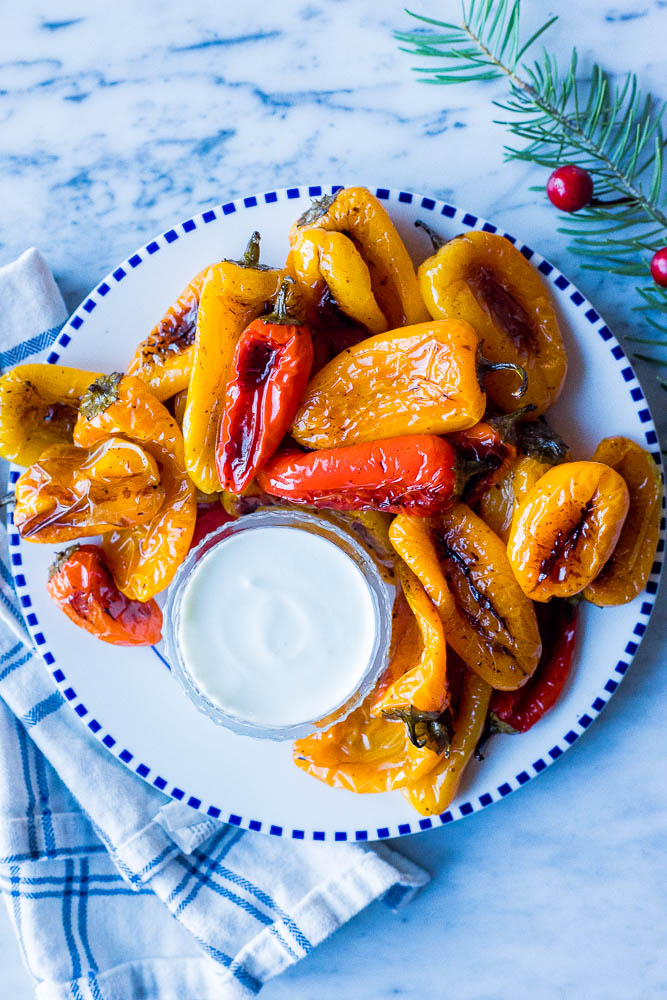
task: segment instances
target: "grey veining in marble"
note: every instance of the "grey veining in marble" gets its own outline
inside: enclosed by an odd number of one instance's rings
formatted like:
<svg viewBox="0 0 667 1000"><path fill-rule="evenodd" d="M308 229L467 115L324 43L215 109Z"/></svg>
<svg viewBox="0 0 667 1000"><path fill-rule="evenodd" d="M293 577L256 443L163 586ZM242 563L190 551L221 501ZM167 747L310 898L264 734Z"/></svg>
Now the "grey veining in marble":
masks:
<svg viewBox="0 0 667 1000"><path fill-rule="evenodd" d="M569 253L547 200L529 187L546 181L543 172L527 165L502 163L503 134L490 100L503 94L501 84L447 88L419 86L390 33L409 24L401 3L366 0L258 0L247 4L225 0L113 0L23 0L4 4L0 43L0 264L34 243L45 253L72 307L120 259L155 233L209 204L255 191L312 180L380 183L435 194L486 216L546 254L581 287L620 335L632 329L631 284L583 269ZM375 904L262 994L269 1000L321 1000L428 996L437 1000L552 1000L575 997L628 1000L665 996L664 939L665 837L665 618L663 601L632 670L602 716L557 766L502 803L451 827L400 842L400 848L430 869L434 881L399 918ZM664 98L667 0L581 0L576 4L524 3L527 32L556 10L562 18L549 34L549 45L564 63L572 43L578 46L583 73L596 57L614 74L635 68L645 86ZM20 1000L23 979L8 930L1 930L0 994ZM457 17L459 0L418 0L416 10L447 20ZM664 432L664 402L649 368L638 367Z"/></svg>

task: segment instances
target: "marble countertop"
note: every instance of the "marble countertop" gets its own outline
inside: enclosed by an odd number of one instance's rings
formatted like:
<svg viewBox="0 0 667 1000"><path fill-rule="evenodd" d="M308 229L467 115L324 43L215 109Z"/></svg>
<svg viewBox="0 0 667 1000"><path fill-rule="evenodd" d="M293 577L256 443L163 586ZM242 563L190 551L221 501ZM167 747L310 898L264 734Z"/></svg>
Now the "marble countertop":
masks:
<svg viewBox="0 0 667 1000"><path fill-rule="evenodd" d="M0 43L0 173L3 197L0 218L0 264L34 244L44 251L71 307L120 259L153 234L202 207L253 191L323 179L395 186L433 194L478 212L537 247L577 283L621 337L637 323L630 306L631 284L580 268L557 231L554 210L529 186L545 182L544 172L520 163L503 164L504 133L490 100L503 94L498 83L451 88L418 86L390 33L411 23L400 4L357 0L285 0L244 5L203 0L97 3L24 0L5 15ZM401 841L400 849L430 870L434 880L399 917L376 903L262 993L266 1000L415 997L473 1000L658 997L667 989L664 966L664 844L667 821L664 769L665 612L661 602L634 666L601 718L557 765L501 804L446 828ZM667 0L580 0L575 10L566 6L548 41L563 63L575 41L583 73L596 57L614 74L635 68L646 88L663 97ZM0 994L22 1000L30 989L4 914L0 918ZM664 398L655 385L652 369L637 367L664 432ZM448 20L457 17L459 0L419 3L416 10ZM532 1L525 15L526 31L552 13L552 4Z"/></svg>

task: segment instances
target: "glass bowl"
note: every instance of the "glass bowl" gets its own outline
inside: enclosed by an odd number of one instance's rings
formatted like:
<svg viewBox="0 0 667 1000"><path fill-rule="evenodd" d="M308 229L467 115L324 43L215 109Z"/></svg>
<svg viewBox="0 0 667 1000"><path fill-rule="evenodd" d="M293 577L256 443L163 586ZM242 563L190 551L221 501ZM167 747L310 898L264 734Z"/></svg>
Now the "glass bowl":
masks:
<svg viewBox="0 0 667 1000"><path fill-rule="evenodd" d="M227 523L207 536L188 555L182 564L170 588L164 612L164 629L168 658L174 674L195 706L215 722L238 734L260 739L293 740L321 731L342 720L359 705L375 686L387 664L392 624L392 598L390 589L383 580L373 559L352 534L340 526L314 514L290 510L270 510L249 514ZM265 527L291 527L315 534L331 542L351 558L361 574L368 590L375 619L375 634L371 655L358 684L336 704L330 706L323 717L308 719L287 726L263 725L232 714L211 700L201 689L192 674L184 655L180 638L183 601L191 575L196 566L210 551L238 533Z"/></svg>

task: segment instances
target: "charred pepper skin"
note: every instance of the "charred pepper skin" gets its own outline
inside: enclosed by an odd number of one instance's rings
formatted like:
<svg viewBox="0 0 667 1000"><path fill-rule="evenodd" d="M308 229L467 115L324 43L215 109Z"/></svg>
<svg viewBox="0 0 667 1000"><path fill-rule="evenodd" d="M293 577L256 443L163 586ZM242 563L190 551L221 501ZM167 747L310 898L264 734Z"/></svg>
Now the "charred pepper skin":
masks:
<svg viewBox="0 0 667 1000"><path fill-rule="evenodd" d="M106 564L103 551L99 546L87 544L68 549L61 553L52 567L47 585L48 594L73 623L101 640L114 645L129 646L153 645L161 640L162 612L155 601L141 602L130 599L119 591Z"/></svg>
<svg viewBox="0 0 667 1000"><path fill-rule="evenodd" d="M242 334L235 348L216 448L216 470L223 490L238 495L248 487L256 474L274 454L291 424L304 392L313 364L313 346L309 328L289 313L294 279L284 278L273 313L252 322Z"/></svg>

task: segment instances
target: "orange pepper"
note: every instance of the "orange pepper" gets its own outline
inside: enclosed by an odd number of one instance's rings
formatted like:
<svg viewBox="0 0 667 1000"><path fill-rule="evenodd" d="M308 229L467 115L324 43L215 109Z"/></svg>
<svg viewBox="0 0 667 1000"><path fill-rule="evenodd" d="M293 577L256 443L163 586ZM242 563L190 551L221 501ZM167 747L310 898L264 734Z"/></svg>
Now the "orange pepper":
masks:
<svg viewBox="0 0 667 1000"><path fill-rule="evenodd" d="M496 483L480 496L479 513L482 518L504 543L508 542L514 512L523 499L541 476L551 468L551 463L526 455L519 455Z"/></svg>
<svg viewBox="0 0 667 1000"><path fill-rule="evenodd" d="M115 531L104 537L103 547L111 572L120 590L130 598L146 602L168 585L188 551L195 526L196 512L195 492L184 467L182 435L176 421L145 385L137 378L115 374L103 377L93 384L83 399L74 434L75 443L82 447L89 447L111 436L120 435L140 445L155 459L160 469L161 483L165 491L165 501L148 524Z"/></svg>
<svg viewBox="0 0 667 1000"><path fill-rule="evenodd" d="M570 597L582 591L598 574L613 552L628 511L629 497L627 486L620 475L606 465L598 462L568 462L554 467L539 479L519 506L513 520L507 550L514 576L526 595L536 601L547 601L553 597Z"/></svg>
<svg viewBox="0 0 667 1000"><path fill-rule="evenodd" d="M653 457L636 443L624 437L610 437L600 442L593 456L594 461L603 462L621 475L629 490L629 510L614 551L600 572L582 593L585 599L599 606L610 606L628 603L643 590L650 574L659 539L663 488L659 469Z"/></svg>

